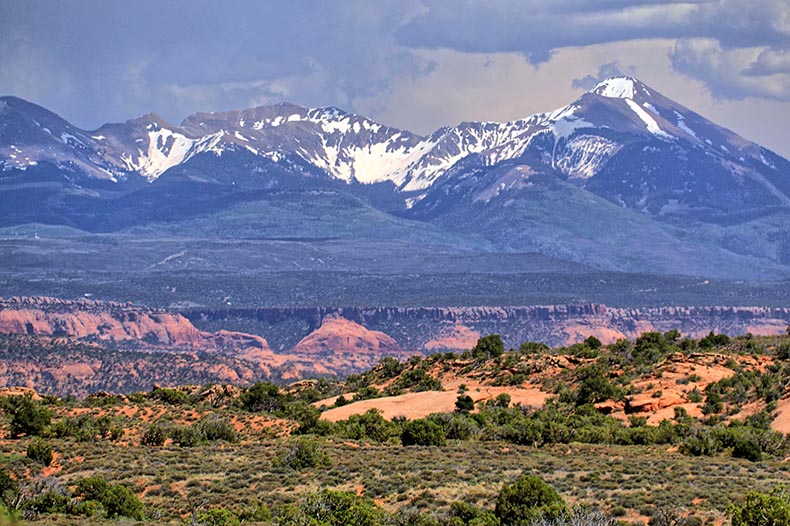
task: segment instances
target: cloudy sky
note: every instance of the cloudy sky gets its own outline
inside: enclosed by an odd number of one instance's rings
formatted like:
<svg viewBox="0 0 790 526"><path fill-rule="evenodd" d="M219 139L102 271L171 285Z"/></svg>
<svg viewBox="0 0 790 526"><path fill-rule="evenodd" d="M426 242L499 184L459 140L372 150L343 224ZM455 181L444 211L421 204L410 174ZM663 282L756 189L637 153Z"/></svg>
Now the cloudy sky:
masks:
<svg viewBox="0 0 790 526"><path fill-rule="evenodd" d="M335 106L372 117L384 123L423 133L465 120L508 120L563 106L605 76L629 73L671 98L757 142L790 157L790 0L478 0L235 1L230 3L202 0L72 1L0 0L0 94L16 95L45 106L83 128L93 129L108 121L120 121L153 111L176 123L194 111L219 111L287 101L307 106Z"/></svg>

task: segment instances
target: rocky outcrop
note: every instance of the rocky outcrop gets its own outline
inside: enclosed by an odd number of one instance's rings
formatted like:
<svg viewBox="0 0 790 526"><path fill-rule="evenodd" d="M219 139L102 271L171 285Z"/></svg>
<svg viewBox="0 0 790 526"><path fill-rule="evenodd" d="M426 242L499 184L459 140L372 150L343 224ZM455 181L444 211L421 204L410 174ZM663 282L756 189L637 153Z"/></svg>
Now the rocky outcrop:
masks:
<svg viewBox="0 0 790 526"><path fill-rule="evenodd" d="M313 364L318 364L329 375L339 375L345 370L365 370L372 367L386 356L405 358L416 353L403 351L394 339L383 332L370 330L359 324L336 315L326 316L318 328L299 341L290 352L303 360L311 360Z"/></svg>
<svg viewBox="0 0 790 526"><path fill-rule="evenodd" d="M43 399L34 389L25 387L13 386L15 387L0 387L0 398L11 397L19 397L30 396L34 400L39 401Z"/></svg>
<svg viewBox="0 0 790 526"><path fill-rule="evenodd" d="M628 400L625 409L627 413L634 413L655 412L663 408L675 406L683 404L686 400L679 394L675 392L671 392L660 396L653 396L649 395L641 396L635 396Z"/></svg>
<svg viewBox="0 0 790 526"><path fill-rule="evenodd" d="M320 327L301 340L293 349L295 353L308 356L325 357L335 353L352 353L358 355L375 356L379 357L389 354L400 354L402 351L395 340L383 332L369 330L357 323L338 316L327 316L323 321Z"/></svg>

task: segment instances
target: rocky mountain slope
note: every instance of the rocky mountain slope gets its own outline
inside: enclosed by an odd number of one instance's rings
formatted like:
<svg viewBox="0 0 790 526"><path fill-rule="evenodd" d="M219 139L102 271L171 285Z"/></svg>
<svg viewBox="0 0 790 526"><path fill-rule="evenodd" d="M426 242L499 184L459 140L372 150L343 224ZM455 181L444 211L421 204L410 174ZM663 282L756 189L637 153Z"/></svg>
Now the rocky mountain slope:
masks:
<svg viewBox="0 0 790 526"><path fill-rule="evenodd" d="M630 77L608 78L567 106L507 123L467 122L423 136L398 130L334 108L310 109L284 104L220 113L197 113L175 126L152 114L92 131L79 130L49 111L12 96L0 99L0 202L4 211L0 226L9 227L33 223L64 225L90 232L124 232L136 237L267 238L397 240L414 245L437 244L493 252L530 252L610 270L760 279L784 278L790 271L790 161L713 123Z"/></svg>

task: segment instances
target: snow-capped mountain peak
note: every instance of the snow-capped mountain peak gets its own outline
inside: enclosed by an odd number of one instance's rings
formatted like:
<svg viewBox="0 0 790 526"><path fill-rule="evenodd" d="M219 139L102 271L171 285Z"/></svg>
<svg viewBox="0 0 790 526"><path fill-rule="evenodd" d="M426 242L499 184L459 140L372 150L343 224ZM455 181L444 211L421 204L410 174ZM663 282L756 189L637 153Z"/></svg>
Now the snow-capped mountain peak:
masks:
<svg viewBox="0 0 790 526"><path fill-rule="evenodd" d="M611 77L604 80L595 85L589 92L608 98L635 99L638 95L650 97L650 90L642 83L633 77L629 76L621 76L619 77Z"/></svg>

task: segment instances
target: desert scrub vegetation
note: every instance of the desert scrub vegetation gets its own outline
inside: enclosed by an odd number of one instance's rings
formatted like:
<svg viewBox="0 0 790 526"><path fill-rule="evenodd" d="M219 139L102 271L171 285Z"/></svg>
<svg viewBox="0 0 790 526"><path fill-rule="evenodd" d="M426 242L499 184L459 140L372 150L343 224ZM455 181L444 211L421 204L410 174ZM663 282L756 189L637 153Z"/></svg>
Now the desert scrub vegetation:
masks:
<svg viewBox="0 0 790 526"><path fill-rule="evenodd" d="M318 443L314 440L307 438L299 438L285 444L283 449L278 453L275 462L275 466L282 466L294 470L302 470L330 464L329 458L327 454L320 450Z"/></svg>
<svg viewBox="0 0 790 526"><path fill-rule="evenodd" d="M721 338L714 334L705 344L671 333L648 333L634 342L622 341L606 346L591 337L577 345L554 349L529 341L518 349L504 350L490 337L468 352L412 358L403 363L390 359L344 383L310 380L286 387L263 381L246 388L219 386L160 388L123 397L98 394L83 401L25 397L1 398L0 480L5 513L49 524L76 524L123 515L95 495L113 494L133 509L138 498L145 521L154 524L329 524L353 510L385 524L502 526L505 501L496 511L502 490L534 477L552 488L565 504L562 513L529 515L530 526L609 525L625 518L654 526L709 523L722 520L726 509L747 509L755 499L743 500L747 491L784 499L772 490L786 478L787 439L770 428L778 399L786 390L790 376L784 356L787 338ZM412 420L386 418L375 408L333 423L322 419L318 406L325 395L361 399L434 387L443 374L461 376L468 384L449 393L460 401L455 410ZM704 416L696 419L683 406L655 426L641 412L616 418L605 411L615 405L626 409L637 394L649 398L660 381L662 389L678 385L697 396ZM555 395L539 407L520 405L506 392L477 403L470 397L478 387L519 385L525 381L542 385ZM701 376L685 368L667 380L678 357L715 356L714 365L728 368L730 376L703 385ZM90 493L77 493L79 481L100 477L110 489L96 481ZM757 409L740 417L738 412L749 404ZM761 367L744 367L744 356ZM336 510L316 518L315 510ZM54 454L47 467L47 447Z"/></svg>
<svg viewBox="0 0 790 526"><path fill-rule="evenodd" d="M300 437L289 440L278 439L242 444L203 444L187 449L176 446L158 448L53 440L55 449L63 452L52 495L36 501L35 511L43 524L57 523L86 510L43 506L58 493L74 499L74 485L88 474L129 489L139 497L148 523L177 524L194 512L196 520L212 509L223 509L239 518L261 505L272 512L272 523L301 515L289 515L308 496L328 490L374 499L391 520L420 520L422 524L457 525L449 518L493 516L500 490L523 476L536 476L555 489L564 501L598 507L610 517L615 512L641 515L647 520L664 508L678 508L705 518L720 518L731 503L739 503L746 487L765 493L785 479L785 464L772 460L755 463L724 457L689 457L654 446L610 446L573 443L534 447L500 442L455 441L441 447L401 447L388 443L353 443L333 438ZM19 450L8 464L9 478L31 491L40 469L34 467L32 479L25 476L33 464ZM499 524L480 520L461 524ZM30 491L22 502L36 495Z"/></svg>
<svg viewBox="0 0 790 526"><path fill-rule="evenodd" d="M44 516L49 517L59 515L84 517L89 522L98 518L112 519L125 517L141 521L145 518L142 501L126 486L109 484L104 478L98 476L78 480L73 491L56 482L41 485L35 489L36 494L24 500L19 500L21 488L17 487L15 511L27 520L34 520Z"/></svg>

